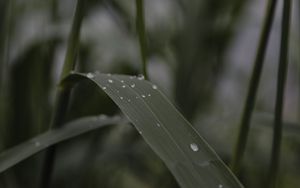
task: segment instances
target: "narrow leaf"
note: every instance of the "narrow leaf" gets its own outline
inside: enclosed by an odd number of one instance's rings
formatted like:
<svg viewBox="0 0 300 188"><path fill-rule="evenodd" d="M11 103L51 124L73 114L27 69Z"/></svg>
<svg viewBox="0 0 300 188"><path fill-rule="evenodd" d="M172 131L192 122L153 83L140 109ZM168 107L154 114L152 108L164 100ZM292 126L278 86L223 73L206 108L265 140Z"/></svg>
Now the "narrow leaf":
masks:
<svg viewBox="0 0 300 188"><path fill-rule="evenodd" d="M113 118L105 118L101 116L95 116L93 117L87 117L76 120L66 124L66 125L61 128L55 129L48 131L14 147L5 151L0 154L0 173L1 173L13 166L35 154L53 145L72 138L79 135L86 133L111 124L118 124L121 122L120 118L115 117Z"/></svg>
<svg viewBox="0 0 300 188"><path fill-rule="evenodd" d="M88 73L87 75L81 74L73 74L66 79L64 83L70 83L70 81L77 81L82 78L89 78L107 93L134 125L144 139L166 164L177 180L181 187L186 188L239 188L243 187L236 178L212 149L197 132L191 125L176 109L169 101L159 90L156 86L145 80L141 77L133 77L121 75L99 74Z"/></svg>

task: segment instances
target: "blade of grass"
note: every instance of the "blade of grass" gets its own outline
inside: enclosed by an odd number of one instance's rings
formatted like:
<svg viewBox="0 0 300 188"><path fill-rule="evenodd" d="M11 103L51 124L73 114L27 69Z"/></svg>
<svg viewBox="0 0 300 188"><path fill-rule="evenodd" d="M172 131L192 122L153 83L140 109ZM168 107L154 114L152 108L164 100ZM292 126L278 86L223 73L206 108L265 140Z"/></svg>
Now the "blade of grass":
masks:
<svg viewBox="0 0 300 188"><path fill-rule="evenodd" d="M269 171L268 186L266 187L275 188L276 186L279 166L281 146L282 134L282 119L284 99L285 84L286 80L288 63L289 35L290 26L291 10L291 0L284 0L283 6L283 10L281 30L281 40L280 53L278 70L277 85L276 101L275 108L274 125L273 138L271 158L270 166Z"/></svg>
<svg viewBox="0 0 300 188"><path fill-rule="evenodd" d="M1 32L2 30L2 34L0 37L0 91L0 123L1 127L0 129L0 133L4 135L2 138L1 136L0 145L0 149L4 148L5 143L5 135L6 129L5 125L7 125L7 120L9 115L8 110L7 98L8 94L8 85L9 61L8 57L10 45L10 30L12 19L13 0L9 1L7 1L2 3L3 6L4 16L3 20L0 20L4 22L0 24L3 26L0 30Z"/></svg>
<svg viewBox="0 0 300 188"><path fill-rule="evenodd" d="M266 52L267 46L274 17L275 10L276 8L277 0L269 0L267 6L265 18L257 50L256 57L254 62L254 66L251 77L247 95L245 104L240 124L240 128L235 148L233 155L233 159L231 163L231 169L238 175L240 168L243 156L246 148L249 131L251 117L254 109L257 92L260 79Z"/></svg>
<svg viewBox="0 0 300 188"><path fill-rule="evenodd" d="M147 44L145 27L144 10L144 0L136 0L136 25L138 33L140 49L140 51L142 62L142 70L143 74L148 81L147 66L147 59L146 61L147 55Z"/></svg>
<svg viewBox="0 0 300 188"><path fill-rule="evenodd" d="M46 149L51 146L83 134L92 131L105 127L109 125L124 123L127 122L117 117L105 117L101 115L99 116L85 117L68 123L61 128L50 130L31 139L1 153L0 156L0 173L1 173L30 157Z"/></svg>
<svg viewBox="0 0 300 188"><path fill-rule="evenodd" d="M59 4L57 0L51 0L51 21L55 23L59 18L58 9L58 4Z"/></svg>
<svg viewBox="0 0 300 188"><path fill-rule="evenodd" d="M298 42L297 48L298 52L298 56L297 57L298 61L296 61L297 65L298 75L298 109L297 107L298 115L298 122L300 122L300 86L299 88L300 82L300 45ZM298 15L297 17L299 21L300 19L300 3L298 0L297 5L298 5L297 9ZM300 25L298 25L298 41L300 38Z"/></svg>
<svg viewBox="0 0 300 188"><path fill-rule="evenodd" d="M88 74L73 74L65 80L66 83L75 82L81 79L90 79L95 83L115 102L134 125L144 139L166 164L175 177L182 188L196 188L200 187L211 188L222 187L239 188L243 187L231 172L213 150L197 132L193 127L178 111L158 89L158 87L139 77L137 78L121 75L109 75L97 73L95 74L90 73Z"/></svg>
<svg viewBox="0 0 300 188"><path fill-rule="evenodd" d="M84 0L78 0L76 6L75 14L74 16L70 34L68 39L67 50L61 75L61 80L72 71L74 70L76 62L79 46L79 42L81 26L84 14ZM71 90L69 87L60 85L57 90L55 107L54 110L50 126L50 129L60 127L64 123L64 119L67 112ZM50 186L52 172L53 170L53 166L55 159L55 147L51 147L46 154L44 165L42 172L40 188L46 188Z"/></svg>

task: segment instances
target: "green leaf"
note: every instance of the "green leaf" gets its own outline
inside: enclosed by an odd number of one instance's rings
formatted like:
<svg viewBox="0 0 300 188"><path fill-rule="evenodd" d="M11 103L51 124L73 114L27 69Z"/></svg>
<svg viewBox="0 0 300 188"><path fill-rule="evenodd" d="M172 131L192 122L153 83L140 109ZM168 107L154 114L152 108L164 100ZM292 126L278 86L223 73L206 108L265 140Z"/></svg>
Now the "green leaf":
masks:
<svg viewBox="0 0 300 188"><path fill-rule="evenodd" d="M53 145L69 139L74 137L97 129L109 125L113 124L117 124L121 122L121 119L117 117L110 118L102 116L95 116L91 117L87 117L76 120L66 124L61 128L55 129L48 131L14 147L5 151L0 154L0 173L1 173L13 166L35 154Z"/></svg>
<svg viewBox="0 0 300 188"><path fill-rule="evenodd" d="M101 74L99 73L94 74L88 73L87 75L83 74L73 74L66 79L63 83L68 83L82 79L90 79L106 92L111 98L115 102L134 125L144 139L166 164L177 180L181 187L186 188L239 188L243 187L241 184L212 149L190 124L176 109L169 101L159 90L156 86L145 80L141 77L135 77L120 75Z"/></svg>

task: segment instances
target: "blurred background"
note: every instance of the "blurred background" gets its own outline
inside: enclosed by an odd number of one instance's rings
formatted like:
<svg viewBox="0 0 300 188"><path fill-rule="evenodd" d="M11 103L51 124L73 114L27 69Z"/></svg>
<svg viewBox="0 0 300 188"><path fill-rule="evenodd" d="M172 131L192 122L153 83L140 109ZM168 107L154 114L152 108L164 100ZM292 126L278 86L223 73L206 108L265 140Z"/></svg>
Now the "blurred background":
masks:
<svg viewBox="0 0 300 188"><path fill-rule="evenodd" d="M168 97L216 151L225 162L229 163L238 132L237 129L245 99L267 1L257 0L246 1L234 0L145 0L145 14L148 43L148 69L150 80L158 85ZM55 90L58 82L66 49L66 45L76 1L72 0L1 0L0 7L0 147L2 151L48 130L53 107ZM53 187L60 188L98 187L105 188L172 188L179 187L174 179L163 163L130 125L109 127L81 136L59 145L53 180ZM83 72L91 72L95 71L135 75L141 73L141 65L138 40L135 23L135 0L88 0L81 32L81 39L77 70ZM270 157L273 115L275 100L281 19L282 0L279 0L260 85L242 172L241 180L245 187L262 187L266 177ZM300 185L300 91L299 34L300 4L294 0L290 47L288 77L286 89L284 113L284 131L279 182L281 188L294 188ZM110 115L121 113L110 99L91 84L83 83L73 90L68 120L90 115L106 114ZM29 159L0 175L0 188L37 188L39 183L43 153Z"/></svg>

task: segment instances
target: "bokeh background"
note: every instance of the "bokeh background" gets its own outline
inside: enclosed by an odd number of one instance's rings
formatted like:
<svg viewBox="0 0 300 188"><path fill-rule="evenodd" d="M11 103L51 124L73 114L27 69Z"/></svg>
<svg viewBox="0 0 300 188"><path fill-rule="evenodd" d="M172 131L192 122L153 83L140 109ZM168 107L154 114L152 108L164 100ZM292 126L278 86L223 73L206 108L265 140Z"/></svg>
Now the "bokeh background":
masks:
<svg viewBox="0 0 300 188"><path fill-rule="evenodd" d="M156 83L222 158L226 163L230 161L237 134L237 129L245 99L267 1L257 0L246 1L234 0L145 0L145 13L148 44L148 70L151 81ZM66 49L66 45L76 1L72 0L1 0L0 5L0 121L0 149L3 151L38 134L48 130L54 101L55 88L58 82ZM130 125L109 127L81 136L59 145L53 180L53 187L60 188L98 187L105 188L175 188L179 186L163 163ZM141 72L141 64L138 40L135 23L135 0L88 0L81 32L81 39L77 70L83 72L91 72L95 71L136 75ZM270 157L273 115L275 100L281 19L282 0L279 0L260 85L251 129L251 133L242 170L241 180L246 187L262 187L266 178ZM293 188L300 186L300 89L299 36L300 4L294 0L290 41L289 64L284 111L284 132L279 181L279 188ZM68 114L68 120L90 115L106 114L110 115L121 114L115 104L105 95L89 84L85 83L74 89ZM4 173L0 174L0 188L34 188L38 186L44 152L40 153Z"/></svg>

